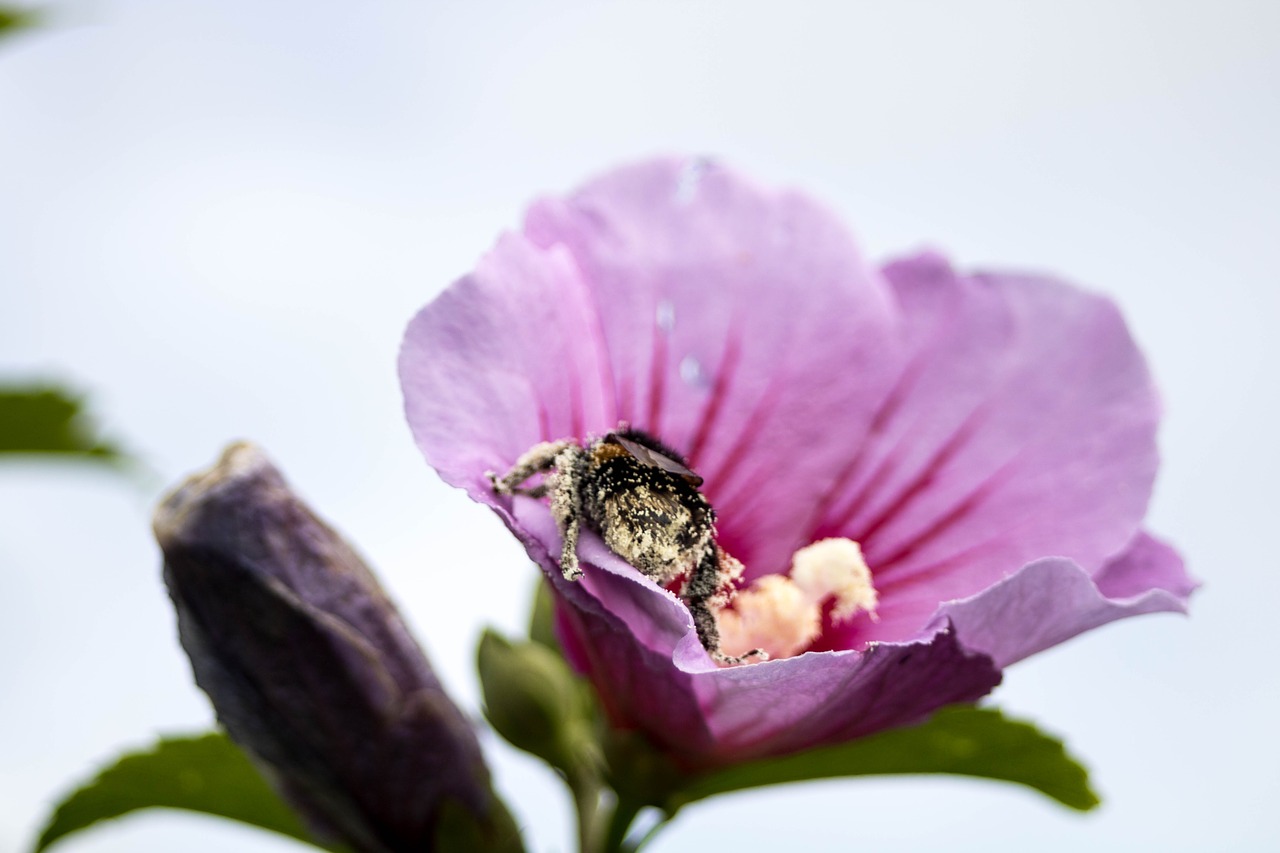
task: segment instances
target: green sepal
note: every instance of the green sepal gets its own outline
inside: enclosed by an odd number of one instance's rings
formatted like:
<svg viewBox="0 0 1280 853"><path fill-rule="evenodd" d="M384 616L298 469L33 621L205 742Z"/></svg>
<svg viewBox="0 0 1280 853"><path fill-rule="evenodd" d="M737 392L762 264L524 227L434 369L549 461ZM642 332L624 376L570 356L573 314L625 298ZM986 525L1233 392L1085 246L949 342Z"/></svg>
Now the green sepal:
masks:
<svg viewBox="0 0 1280 853"><path fill-rule="evenodd" d="M1067 751L1061 740L1040 731L1034 724L1007 718L997 709L956 706L943 709L925 723L780 758L752 761L692 778L659 805L671 815L685 805L717 794L769 785L818 779L901 774L952 774L1014 783L1029 787L1073 809L1088 811L1101 803L1089 784L1087 769Z"/></svg>
<svg viewBox="0 0 1280 853"><path fill-rule="evenodd" d="M562 651L554 630L554 602L549 583L543 578L539 576L534 592L529 624L529 639L551 649L559 654Z"/></svg>
<svg viewBox="0 0 1280 853"><path fill-rule="evenodd" d="M605 778L609 785L619 796L621 802L637 806L655 806L674 814L670 806L674 792L682 791L694 780L698 778L681 769L663 752L655 748L641 732L611 729L605 733L603 749L606 765Z"/></svg>
<svg viewBox="0 0 1280 853"><path fill-rule="evenodd" d="M32 850L39 853L63 838L105 821L150 808L180 809L226 818L282 834L326 850L339 851L346 849L316 841L293 811L281 800L242 751L222 732L196 736L163 738L150 749L121 756L86 783L61 800Z"/></svg>
<svg viewBox="0 0 1280 853"><path fill-rule="evenodd" d="M513 643L491 630L486 630L479 643L477 659L486 717L495 730L511 744L542 759L571 778L595 772L600 763L599 749L596 743L593 699L587 686L573 674L558 653L538 642Z"/></svg>

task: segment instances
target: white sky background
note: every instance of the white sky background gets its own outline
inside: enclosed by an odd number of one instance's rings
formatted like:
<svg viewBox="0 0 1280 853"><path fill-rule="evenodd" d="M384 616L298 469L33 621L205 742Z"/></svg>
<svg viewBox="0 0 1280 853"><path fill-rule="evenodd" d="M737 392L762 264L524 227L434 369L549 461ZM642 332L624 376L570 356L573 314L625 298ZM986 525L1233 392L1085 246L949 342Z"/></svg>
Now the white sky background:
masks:
<svg viewBox="0 0 1280 853"><path fill-rule="evenodd" d="M1267 2L578 2L366 3L82 0L56 4L52 26L0 44L0 374L63 377L88 390L105 421L160 472L144 486L82 468L0 465L0 851L24 850L57 793L123 748L210 725L212 714L178 649L148 518L161 486L210 463L227 440L248 436L266 447L301 492L369 555L463 707L478 708L471 649L483 624L519 631L535 571L492 516L441 484L421 460L402 421L393 358L412 312L469 267L537 193L566 191L601 168L669 150L712 154L766 182L803 187L838 210L874 258L934 244L965 265L1046 269L1112 295L1122 305L1165 391L1164 462L1150 524L1178 544L1205 585L1190 618L1151 616L1111 626L1011 668L994 701L1065 736L1092 768L1106 805L1084 817L1014 787L945 778L835 781L727 797L691 808L651 849L822 850L1264 850L1278 844L1280 686L1272 649L1280 573L1262 543L1276 525L1278 383L1280 124L1280 5ZM66 853L302 850L299 845L208 819L155 812L64 842ZM569 804L548 771L487 738L499 786L528 828L531 851L569 850Z"/></svg>

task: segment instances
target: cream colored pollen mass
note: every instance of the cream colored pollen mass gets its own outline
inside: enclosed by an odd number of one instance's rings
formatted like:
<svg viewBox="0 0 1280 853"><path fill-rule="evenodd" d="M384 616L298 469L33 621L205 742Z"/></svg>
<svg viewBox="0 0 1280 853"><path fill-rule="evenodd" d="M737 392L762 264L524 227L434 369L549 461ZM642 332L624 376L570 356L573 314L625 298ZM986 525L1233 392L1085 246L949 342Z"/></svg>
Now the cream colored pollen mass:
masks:
<svg viewBox="0 0 1280 853"><path fill-rule="evenodd" d="M860 610L874 613L879 598L872 582L871 572L865 561L859 543L843 538L831 538L816 542L794 553L790 577L793 582L812 598L820 600L832 595L837 601L832 615L836 620L845 621Z"/></svg>
<svg viewBox="0 0 1280 853"><path fill-rule="evenodd" d="M799 550L793 555L790 576L768 575L759 578L733 598L733 610L722 610L718 615L723 650L730 655L742 654L754 648L762 648L774 659L794 656L812 643L821 631L822 610L828 600L834 599L833 618L844 622L860 611L870 612L873 618L878 599L870 570L857 543L848 539L832 538L816 542Z"/></svg>

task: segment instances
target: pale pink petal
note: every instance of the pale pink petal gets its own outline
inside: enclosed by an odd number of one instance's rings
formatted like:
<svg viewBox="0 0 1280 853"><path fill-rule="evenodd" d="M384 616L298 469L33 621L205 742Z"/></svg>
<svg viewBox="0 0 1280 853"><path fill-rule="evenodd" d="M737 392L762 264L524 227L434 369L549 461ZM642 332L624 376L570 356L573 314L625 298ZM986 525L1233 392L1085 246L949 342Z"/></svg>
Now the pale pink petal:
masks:
<svg viewBox="0 0 1280 853"><path fill-rule="evenodd" d="M466 489L476 500L491 503L494 497L484 474L489 469L502 474L519 455L541 441L607 430L617 423L611 397L602 392L611 382L604 369L591 298L574 262L562 248L540 249L518 235L507 235L482 259L474 273L451 286L410 321L398 360L408 422L426 459L447 482Z"/></svg>
<svg viewBox="0 0 1280 853"><path fill-rule="evenodd" d="M1101 593L1111 599L1126 599L1143 595L1151 590L1164 590L1185 601L1200 584L1187 574L1183 560L1172 547L1147 533L1141 532L1124 552L1106 563L1093 579Z"/></svg>
<svg viewBox="0 0 1280 853"><path fill-rule="evenodd" d="M945 604L938 609L934 625L953 624L962 646L991 656L1001 668L1106 623L1131 616L1156 612L1186 612L1187 598L1196 585L1187 576L1179 556L1167 546L1142 533L1129 550L1103 568L1098 584L1077 564L1065 558L1047 558L1032 562L1011 576L966 600ZM1116 594L1109 597L1099 587Z"/></svg>
<svg viewBox="0 0 1280 853"><path fill-rule="evenodd" d="M939 256L925 255L886 267L907 323L911 357L896 386L880 409L871 439L856 451L818 527L818 535L840 535L861 541L881 598L878 623L864 618L825 640L838 648L870 641L912 638L940 602L972 595L1041 556L1067 556L1092 574L1132 539L1145 512L1157 464L1155 434L1159 404L1145 364L1113 303L1049 279L1006 275L958 276Z"/></svg>

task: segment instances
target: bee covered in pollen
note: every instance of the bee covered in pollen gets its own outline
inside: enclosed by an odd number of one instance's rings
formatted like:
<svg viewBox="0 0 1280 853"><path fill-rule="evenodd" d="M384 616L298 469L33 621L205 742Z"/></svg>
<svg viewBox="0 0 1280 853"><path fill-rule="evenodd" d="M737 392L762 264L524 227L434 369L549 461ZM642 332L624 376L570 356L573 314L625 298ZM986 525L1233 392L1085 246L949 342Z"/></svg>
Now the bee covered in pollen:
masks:
<svg viewBox="0 0 1280 853"><path fill-rule="evenodd" d="M699 490L702 480L675 451L644 432L624 426L584 445L573 439L539 443L520 457L504 477L489 476L496 494L550 498L551 512L564 542L560 562L563 577L573 582L583 576L576 549L582 524L588 524L614 553L663 587L684 576L679 595L691 613L701 643L718 663L731 664L767 657L758 649L736 657L722 654L716 612L730 599L741 565L715 544L715 511ZM534 487L523 486L531 477L545 472L548 476Z"/></svg>

